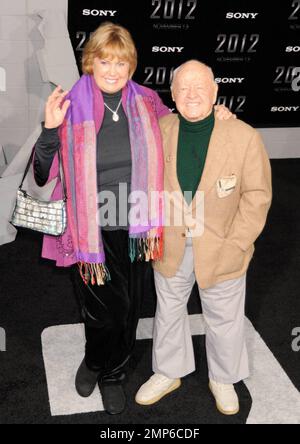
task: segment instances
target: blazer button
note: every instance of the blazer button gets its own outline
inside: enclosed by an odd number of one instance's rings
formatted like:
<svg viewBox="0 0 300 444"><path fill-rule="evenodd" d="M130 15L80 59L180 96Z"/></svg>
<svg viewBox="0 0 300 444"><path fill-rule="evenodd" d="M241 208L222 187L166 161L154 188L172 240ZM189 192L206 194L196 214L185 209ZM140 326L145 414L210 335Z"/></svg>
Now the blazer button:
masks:
<svg viewBox="0 0 300 444"><path fill-rule="evenodd" d="M182 237L186 237L186 234L184 233L181 234Z"/></svg>
<svg viewBox="0 0 300 444"><path fill-rule="evenodd" d="M171 161L171 157L169 154L166 158L166 162L170 162Z"/></svg>

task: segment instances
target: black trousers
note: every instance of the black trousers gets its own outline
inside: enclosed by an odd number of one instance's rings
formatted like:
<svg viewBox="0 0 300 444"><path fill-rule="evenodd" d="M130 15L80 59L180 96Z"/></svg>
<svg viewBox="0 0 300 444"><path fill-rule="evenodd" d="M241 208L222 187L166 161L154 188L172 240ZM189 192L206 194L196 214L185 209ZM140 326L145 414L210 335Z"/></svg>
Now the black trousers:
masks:
<svg viewBox="0 0 300 444"><path fill-rule="evenodd" d="M82 315L84 320L86 340L85 357L86 365L92 370L100 371L103 377L109 379L124 378L124 367L132 352L135 342L137 325L139 318L144 286L144 279L146 267L151 267L150 263L136 262L131 263L128 253L128 232L124 230L108 231L103 230L102 235L107 265L112 279L102 286L92 285L86 285L81 278L77 265L73 267L75 287L81 306Z"/></svg>

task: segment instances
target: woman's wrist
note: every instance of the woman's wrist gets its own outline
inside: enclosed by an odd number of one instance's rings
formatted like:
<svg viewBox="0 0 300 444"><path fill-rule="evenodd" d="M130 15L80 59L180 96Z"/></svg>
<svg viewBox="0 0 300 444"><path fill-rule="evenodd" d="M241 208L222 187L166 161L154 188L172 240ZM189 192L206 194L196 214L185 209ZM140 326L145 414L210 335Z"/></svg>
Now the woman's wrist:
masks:
<svg viewBox="0 0 300 444"><path fill-rule="evenodd" d="M47 132L52 133L54 133L59 130L57 129L60 127L53 127L46 124L46 122L42 122L42 129L46 131Z"/></svg>
<svg viewBox="0 0 300 444"><path fill-rule="evenodd" d="M51 130L58 129L58 126L53 126L46 123L44 123L44 128L47 129Z"/></svg>

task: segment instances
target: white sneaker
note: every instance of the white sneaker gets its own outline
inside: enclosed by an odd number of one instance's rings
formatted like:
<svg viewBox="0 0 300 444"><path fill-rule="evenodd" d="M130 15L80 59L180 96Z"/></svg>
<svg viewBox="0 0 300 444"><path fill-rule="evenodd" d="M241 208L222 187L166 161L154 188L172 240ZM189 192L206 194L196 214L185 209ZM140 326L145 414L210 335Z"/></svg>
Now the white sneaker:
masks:
<svg viewBox="0 0 300 444"><path fill-rule="evenodd" d="M239 401L233 385L231 384L224 384L220 383L210 380L209 383L209 387L214 397L215 397L217 409L224 415L233 415L239 413Z"/></svg>
<svg viewBox="0 0 300 444"><path fill-rule="evenodd" d="M148 381L141 386L136 395L135 400L138 404L145 405L150 405L155 403L163 397L174 390L180 387L181 383L181 379L171 379L165 376L155 373L150 377Z"/></svg>

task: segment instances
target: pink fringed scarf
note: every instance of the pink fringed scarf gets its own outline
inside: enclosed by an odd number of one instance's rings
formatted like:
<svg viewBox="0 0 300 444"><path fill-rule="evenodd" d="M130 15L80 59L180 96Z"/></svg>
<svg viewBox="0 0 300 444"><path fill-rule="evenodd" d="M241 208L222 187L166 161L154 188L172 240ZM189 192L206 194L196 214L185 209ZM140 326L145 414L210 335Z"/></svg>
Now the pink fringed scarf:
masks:
<svg viewBox="0 0 300 444"><path fill-rule="evenodd" d="M95 83L91 76L83 75L79 81L74 85L67 98L71 100L71 105L60 131L61 144L68 199L67 204L68 228L71 234L73 249L76 260L79 264L81 275L85 282L101 285L109 278L109 272L105 265L105 257L101 233L101 228L98 224L98 219L96 155L96 132L94 103ZM143 218L143 223L129 227L129 253L131 260L142 260L159 259L162 254L162 238L163 202L160 197L154 202L151 192L156 191L156 198L163 190L163 160L161 136L157 118L150 99L146 94L143 88L131 80L127 85L128 91L125 111L128 117L132 163L132 171L131 192L144 192L148 200L147 216Z"/></svg>

